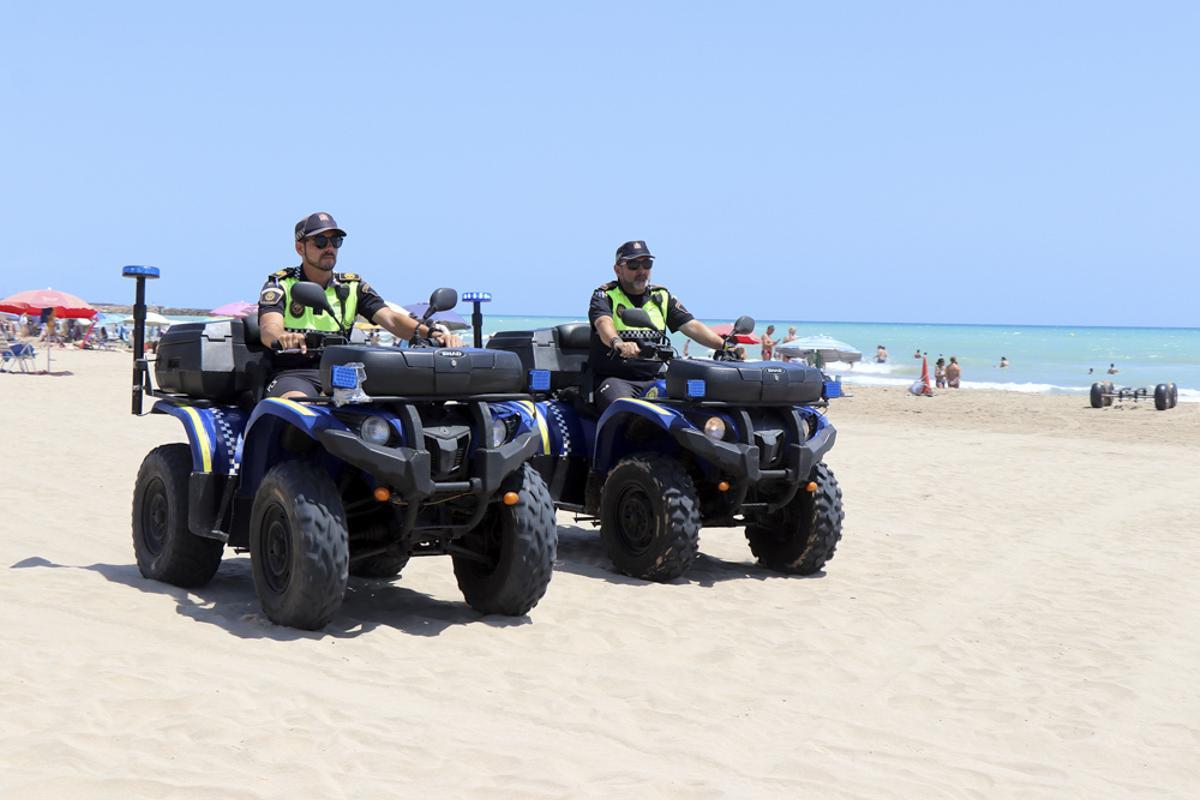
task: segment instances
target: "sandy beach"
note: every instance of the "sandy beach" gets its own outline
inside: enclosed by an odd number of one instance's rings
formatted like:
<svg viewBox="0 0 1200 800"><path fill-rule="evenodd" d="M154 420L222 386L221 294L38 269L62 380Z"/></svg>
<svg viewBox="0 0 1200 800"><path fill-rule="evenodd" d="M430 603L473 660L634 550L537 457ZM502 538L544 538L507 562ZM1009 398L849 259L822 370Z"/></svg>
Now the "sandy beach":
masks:
<svg viewBox="0 0 1200 800"><path fill-rule="evenodd" d="M1092 410L1085 398L964 390L921 399L893 389L856 390L829 410L840 436L828 459L845 492L845 537L825 573L809 578L782 577L755 566L740 530L704 530L701 559L687 578L664 586L613 574L592 527L560 514L559 560L548 594L526 619L483 618L463 603L446 558L415 559L396 582L353 579L342 611L322 633L275 627L259 611L247 555L228 554L211 585L192 592L142 579L134 562L129 519L134 476L147 450L184 438L175 419L130 416L128 354L57 350L51 375L1 375L0 578L0 798L310 798L452 797L1191 798L1200 786L1200 586L1195 565L1200 559L1200 403L1157 413L1149 403Z"/></svg>

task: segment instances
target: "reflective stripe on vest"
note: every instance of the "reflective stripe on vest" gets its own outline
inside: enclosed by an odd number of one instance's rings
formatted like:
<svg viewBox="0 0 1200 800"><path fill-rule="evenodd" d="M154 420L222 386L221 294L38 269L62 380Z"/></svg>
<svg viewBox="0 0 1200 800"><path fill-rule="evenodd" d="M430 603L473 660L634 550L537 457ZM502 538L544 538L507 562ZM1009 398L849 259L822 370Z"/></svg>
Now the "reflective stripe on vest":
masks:
<svg viewBox="0 0 1200 800"><path fill-rule="evenodd" d="M606 295L610 298L613 308L612 320L617 334L624 340L644 340L650 338L657 338L666 331L666 318L669 299L668 292L664 289L653 289L650 293L649 301L640 306L648 315L654 327L650 329L628 325L621 319L620 312L623 308L637 308L618 285L606 291Z"/></svg>
<svg viewBox="0 0 1200 800"><path fill-rule="evenodd" d="M337 320L326 313L318 315L306 306L300 309L302 313L295 315L290 290L301 278L282 278L278 285L284 290L284 327L286 331L300 332L315 331L329 333L341 332L340 320L346 320L346 327L352 327L356 314L358 287L358 281L346 281L339 284L349 289L344 313L335 289L335 284L332 279L325 287L326 298L337 315Z"/></svg>

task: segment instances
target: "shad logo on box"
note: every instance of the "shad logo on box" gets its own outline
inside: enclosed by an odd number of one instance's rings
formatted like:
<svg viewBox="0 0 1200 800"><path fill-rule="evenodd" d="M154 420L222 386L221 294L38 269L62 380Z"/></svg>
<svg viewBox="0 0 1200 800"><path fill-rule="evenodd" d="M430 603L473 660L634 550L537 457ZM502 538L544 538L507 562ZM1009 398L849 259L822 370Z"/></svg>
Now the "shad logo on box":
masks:
<svg viewBox="0 0 1200 800"><path fill-rule="evenodd" d="M454 350L439 350L437 355L453 358L459 358L464 356L466 354L462 351Z"/></svg>

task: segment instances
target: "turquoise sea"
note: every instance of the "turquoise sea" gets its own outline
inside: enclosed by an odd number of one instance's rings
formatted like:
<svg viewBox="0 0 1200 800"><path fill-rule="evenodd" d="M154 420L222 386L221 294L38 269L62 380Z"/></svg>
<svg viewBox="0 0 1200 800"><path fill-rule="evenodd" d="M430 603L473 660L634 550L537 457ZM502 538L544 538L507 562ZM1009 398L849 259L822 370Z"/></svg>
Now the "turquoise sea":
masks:
<svg viewBox="0 0 1200 800"><path fill-rule="evenodd" d="M928 353L931 374L936 357L956 355L963 369L963 389L984 388L1033 393L1085 394L1093 381L1111 379L1118 385L1153 387L1156 383L1173 381L1178 385L1180 402L1200 402L1200 328L1136 328L1075 326L945 325L881 323L805 322L760 319L755 332L763 332L768 324L776 325L776 338L782 338L789 326L796 326L798 336L828 335L861 350L865 360L852 366L835 363L826 367L848 384L907 386L920 375L921 361L912 357L915 349ZM524 316L484 316L484 335L501 330L529 329L578 320L583 317ZM890 356L888 364L871 364L878 344L886 345ZM121 316L104 315L103 323L113 331ZM1111 362L1120 370L1110 378L1105 372ZM1004 355L1011 365L1003 370L996 366ZM673 337L678 348L682 349L685 338L678 334ZM175 321L196 321L202 317L175 317ZM469 307L460 306L459 313L469 318ZM757 346L750 346L751 358L759 355ZM692 355L701 355L701 348L692 348ZM712 324L733 320L705 320Z"/></svg>

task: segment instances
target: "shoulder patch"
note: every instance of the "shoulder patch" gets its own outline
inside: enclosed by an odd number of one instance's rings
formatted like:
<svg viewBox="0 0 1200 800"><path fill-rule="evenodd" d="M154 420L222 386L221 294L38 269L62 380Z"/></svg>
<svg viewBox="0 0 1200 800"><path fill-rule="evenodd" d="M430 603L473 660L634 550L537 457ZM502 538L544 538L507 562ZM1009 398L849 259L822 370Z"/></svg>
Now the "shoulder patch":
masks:
<svg viewBox="0 0 1200 800"><path fill-rule="evenodd" d="M259 301L260 305L277 305L284 295L284 291L281 288L273 286L268 286L263 289L260 295Z"/></svg>

